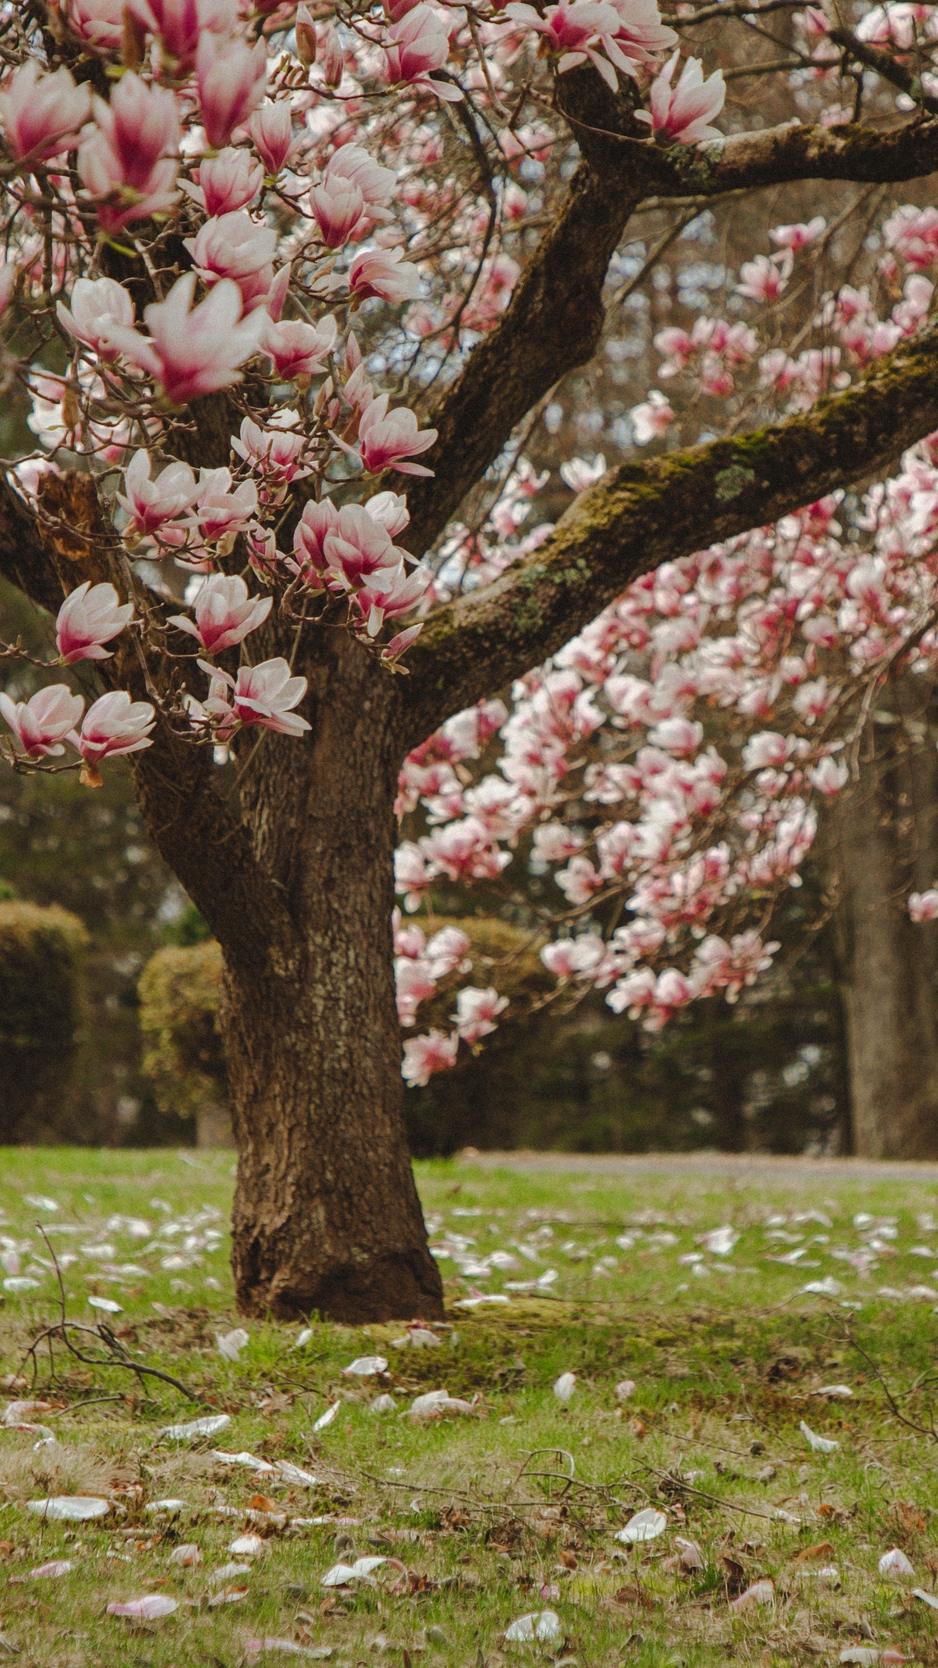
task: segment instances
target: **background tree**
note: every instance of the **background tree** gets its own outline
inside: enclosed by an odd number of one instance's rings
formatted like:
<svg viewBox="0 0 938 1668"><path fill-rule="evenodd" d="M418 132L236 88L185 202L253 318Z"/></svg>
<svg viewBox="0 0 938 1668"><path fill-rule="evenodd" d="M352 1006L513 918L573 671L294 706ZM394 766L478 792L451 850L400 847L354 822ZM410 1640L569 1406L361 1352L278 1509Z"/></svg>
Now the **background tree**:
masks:
<svg viewBox="0 0 938 1668"><path fill-rule="evenodd" d="M645 463L625 462L579 495L547 538L512 540L466 584L473 532L447 526L500 458L561 376L592 359L603 335L605 282L634 212L667 202L680 213L744 192L810 179L883 185L930 174L938 161L938 134L920 72L928 36L876 45L807 20L798 49L758 72L811 80L818 119L714 137L724 86L672 63L654 73L676 36L650 6L467 9L443 23L431 7L336 13L317 41L309 14L283 7L240 18L233 0L201 0L183 12L154 0L77 3L6 16L3 50L11 70L1 112L7 143L9 376L30 386L33 424L55 459L20 461L2 501L4 572L56 618L60 663L94 659L107 693L89 708L63 683L6 708L20 769L58 770L59 747L74 747L89 787L109 754L131 754L139 806L159 850L217 936L224 963L224 1026L239 1163L233 1258L241 1307L288 1317L314 1308L348 1321L439 1311L440 1280L428 1251L403 1137L390 915L395 793L400 763L444 723L558 651L643 572L778 519L887 465L938 423L938 371L921 296L870 298L871 326L890 325L854 381L819 346L799 372L795 414L788 356L760 390L760 428L745 433L746 401L714 438ZM787 882L809 843L808 787L839 785L834 728L807 707L782 791L753 764L713 778L681 839L657 857L665 887L725 825L730 856L694 926L729 913L741 928L740 865L768 864L767 898ZM790 589L800 530L821 547L834 538L831 510L779 533L767 559L757 539L696 565L692 585L723 563ZM681 987L651 964L694 930L681 912L643 966L611 967L619 988L657 1022ZM818 649L840 659L836 719L849 731L870 679L872 624ZM737 989L766 961L756 923L722 941L692 994ZM905 657L929 654L927 588L909 597L920 548L910 536L886 577L907 600L899 631ZM704 333L690 346L707 364L743 340L757 391L760 343ZM357 504L362 475L410 475L407 508L391 490ZM768 26L758 12L739 17L739 68L754 74L750 41ZM849 528L831 579L845 586L866 553ZM779 267L758 253L749 289L767 306ZM544 169L522 203L512 189L511 156ZM682 29L737 15L724 5L674 20ZM470 996L464 1036L486 1025L484 991ZM370 379L382 375L410 401L392 412ZM190 569L192 615L181 611L174 562ZM855 100L848 122L829 100L844 75ZM436 601L421 637L397 625ZM893 631L874 646L889 670L898 660ZM653 430L664 415L660 393L643 414ZM880 80L866 108L868 64ZM529 821L549 807L533 792ZM414 299L401 329L393 308Z"/></svg>

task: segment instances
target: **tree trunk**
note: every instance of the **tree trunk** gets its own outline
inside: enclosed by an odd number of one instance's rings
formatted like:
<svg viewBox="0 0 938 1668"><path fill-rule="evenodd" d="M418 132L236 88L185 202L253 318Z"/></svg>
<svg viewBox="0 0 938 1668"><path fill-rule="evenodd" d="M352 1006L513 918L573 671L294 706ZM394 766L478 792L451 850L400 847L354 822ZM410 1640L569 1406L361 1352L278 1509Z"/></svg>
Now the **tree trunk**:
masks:
<svg viewBox="0 0 938 1668"><path fill-rule="evenodd" d="M312 1313L351 1323L442 1315L442 1283L429 1247L404 1133L400 1032L394 993L392 923L395 828L393 803L401 754L394 726L394 680L344 633L319 631L296 666L310 678L313 733L300 740L265 735L255 771L248 767L241 795L257 858L286 898L293 936L258 945L255 933L222 937L225 972L224 1026L238 1170L233 1222L233 1263L239 1308L245 1314L290 1319Z"/></svg>
<svg viewBox="0 0 938 1668"><path fill-rule="evenodd" d="M931 737L912 744L902 724L875 722L857 787L841 803L837 832L842 894L835 920L845 999L847 1048L853 1119L853 1149L859 1157L932 1158L938 1156L938 933L934 924L914 925L904 904L908 889L928 888L938 876L938 755ZM890 691L890 705L898 710L909 701L909 690Z"/></svg>

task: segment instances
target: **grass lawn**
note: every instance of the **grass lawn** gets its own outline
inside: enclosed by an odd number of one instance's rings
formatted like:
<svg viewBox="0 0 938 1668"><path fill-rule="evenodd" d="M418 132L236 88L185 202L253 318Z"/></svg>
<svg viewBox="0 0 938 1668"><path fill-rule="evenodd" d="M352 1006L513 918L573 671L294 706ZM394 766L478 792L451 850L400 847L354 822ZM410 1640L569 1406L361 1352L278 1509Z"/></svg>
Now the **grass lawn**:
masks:
<svg viewBox="0 0 938 1668"><path fill-rule="evenodd" d="M0 1657L46 1668L193 1668L300 1659L411 1668L651 1665L938 1662L938 1447L931 1432L938 1294L938 1194L916 1179L865 1183L819 1175L795 1185L705 1175L628 1178L486 1171L467 1162L421 1165L419 1183L446 1285L449 1321L422 1339L402 1327L251 1326L235 1361L216 1342L237 1327L227 1263L230 1154L5 1150L0 1165L0 1367L6 1401L46 1401L0 1428ZM82 1362L53 1337L29 1357L29 1345L60 1316L52 1247L62 1272L69 1320L112 1329L127 1361L168 1372L192 1393L122 1367ZM79 1495L104 1502L93 1521L51 1520L27 1503ZM148 1597L175 1602L160 1618L108 1614L107 1607ZM637 1511L656 1511L656 1538L636 1543L615 1538ZM214 1434L175 1439L164 1428L223 1413L229 1422ZM415 1419L414 1399L436 1389L465 1404ZM540 1640L505 1638L519 1617L546 1612ZM382 1375L342 1375L362 1355L387 1359ZM71 1334L83 1355L105 1354L103 1336ZM911 1563L889 1578L878 1563L894 1547ZM363 1559L374 1563L324 1586L328 1570ZM576 1375L568 1402L553 1392L562 1374Z"/></svg>

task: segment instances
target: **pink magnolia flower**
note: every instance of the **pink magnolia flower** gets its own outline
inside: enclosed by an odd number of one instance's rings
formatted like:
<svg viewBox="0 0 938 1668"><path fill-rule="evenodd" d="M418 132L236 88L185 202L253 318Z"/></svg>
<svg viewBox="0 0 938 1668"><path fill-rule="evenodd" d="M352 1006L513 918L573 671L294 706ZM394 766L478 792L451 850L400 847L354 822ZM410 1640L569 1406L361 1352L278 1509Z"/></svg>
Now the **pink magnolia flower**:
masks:
<svg viewBox="0 0 938 1668"><path fill-rule="evenodd" d="M540 953L541 960L551 973L559 977L569 977L594 970L602 961L606 952L605 944L599 934L587 933L575 939L561 939L543 947Z"/></svg>
<svg viewBox="0 0 938 1668"><path fill-rule="evenodd" d="M263 480L267 495L276 497L292 481L304 478L312 471L312 464L304 461L307 455L307 439L303 431L285 426L265 429L246 416L242 422L239 438L232 437L232 448Z"/></svg>
<svg viewBox="0 0 938 1668"><path fill-rule="evenodd" d="M384 579L399 571L403 562L403 553L393 543L386 529L373 519L363 505L347 505L336 511L327 499L323 504L307 507L297 529L295 545L316 566L316 547L321 536L321 565L326 582L334 589L352 591L379 573ZM335 519L327 526L330 510Z"/></svg>
<svg viewBox="0 0 938 1668"><path fill-rule="evenodd" d="M389 218L388 207L396 188L397 178L393 170L380 164L361 146L350 143L339 147L329 160L324 171L324 181L332 182L340 178L352 182L360 191L368 213L372 219L385 220Z"/></svg>
<svg viewBox="0 0 938 1668"><path fill-rule="evenodd" d="M368 636L375 637L387 618L396 618L408 613L421 601L432 579L430 572L417 568L408 575L402 565L389 575L385 569L368 579L356 593L354 601L362 616Z"/></svg>
<svg viewBox="0 0 938 1668"><path fill-rule="evenodd" d="M277 244L277 234L273 229L256 222L243 209L206 221L195 238L183 240L197 271L209 288L223 279L232 279L240 288L246 312L263 304L269 292L273 277L272 257Z"/></svg>
<svg viewBox="0 0 938 1668"><path fill-rule="evenodd" d="M220 217L246 207L256 198L264 183L263 167L253 161L248 151L230 147L221 151L217 156L200 160L197 185L187 181L180 182L183 190L211 217Z"/></svg>
<svg viewBox="0 0 938 1668"><path fill-rule="evenodd" d="M209 144L218 149L227 144L234 130L245 122L264 97L267 77L267 49L264 40L258 40L252 50L240 37L222 39L210 33L203 33L199 40L196 56L197 85L203 124Z"/></svg>
<svg viewBox="0 0 938 1668"><path fill-rule="evenodd" d="M483 989L467 985L458 992L456 1000L457 1013L451 1017L456 1024L458 1035L470 1046L495 1030L497 1017L508 1005L508 999L500 996L494 986Z"/></svg>
<svg viewBox="0 0 938 1668"><path fill-rule="evenodd" d="M675 413L666 396L656 389L651 389L647 401L642 403L631 409L630 413L636 445L642 446L662 436L675 419Z"/></svg>
<svg viewBox="0 0 938 1668"><path fill-rule="evenodd" d="M849 780L849 768L844 760L836 760L830 755L826 755L815 765L809 769L808 776L813 786L826 797L833 798L837 796Z"/></svg>
<svg viewBox="0 0 938 1668"><path fill-rule="evenodd" d="M130 519L129 530L150 536L190 506L196 498L198 489L192 469L186 463L175 461L166 466L155 480L151 480L151 456L141 447L133 456L124 476L124 494L117 493L118 501Z"/></svg>
<svg viewBox="0 0 938 1668"><path fill-rule="evenodd" d="M63 740L71 736L84 708L84 698L75 694L64 684L55 684L41 689L25 702L15 702L4 692L0 692L0 713L14 734L27 758L36 759L44 755L58 756L64 753Z"/></svg>
<svg viewBox="0 0 938 1668"><path fill-rule="evenodd" d="M131 222L170 208L178 196L175 186L177 165L172 156L179 144L179 118L175 95L168 89L147 84L133 72L126 73L112 91L109 103L94 98L94 128L81 145L78 155L79 174L94 203L100 224L111 233Z"/></svg>
<svg viewBox="0 0 938 1668"><path fill-rule="evenodd" d="M188 271L177 280L165 301L147 306L144 317L152 336L149 341L133 330L117 326L109 328L108 340L123 356L154 377L172 404L181 405L192 399L232 385L243 378L238 367L254 354L267 320L260 308L242 318L242 293L232 280L222 279L198 306L192 307L197 274Z"/></svg>
<svg viewBox="0 0 938 1668"><path fill-rule="evenodd" d="M322 590L326 564L324 549L325 537L338 526L340 513L329 498L317 502L311 502L306 505L294 532L293 543L296 561L290 564L292 569L303 576L306 582L315 589Z"/></svg>
<svg viewBox="0 0 938 1668"><path fill-rule="evenodd" d="M921 893L916 892L909 895L907 907L910 918L916 925L926 921L938 919L938 889L933 888ZM7 698L0 695L0 708L10 723L6 710L2 704Z"/></svg>
<svg viewBox="0 0 938 1668"><path fill-rule="evenodd" d="M370 404L362 414L359 423L359 446L364 468L371 473L378 473L387 466L392 466L400 473L429 477L433 472L426 467L402 460L426 451L435 443L438 433L435 429L419 430L415 414L404 406L388 412L388 395L382 394Z"/></svg>
<svg viewBox="0 0 938 1668"><path fill-rule="evenodd" d="M246 582L239 576L211 575L204 580L195 601L195 622L184 615L169 615L167 622L195 637L207 654L218 653L239 643L266 619L272 607L272 598L249 597Z"/></svg>
<svg viewBox="0 0 938 1668"><path fill-rule="evenodd" d="M58 613L56 621L56 640L60 655L65 664L72 664L81 660L102 660L111 657L111 653L102 646L124 629L134 612L132 603L121 604L114 586L107 582L93 585L87 580L67 596Z"/></svg>
<svg viewBox="0 0 938 1668"><path fill-rule="evenodd" d="M215 683L224 685L231 693L231 705L212 697L205 706L223 718L226 711L244 727L259 726L283 735L298 736L311 727L308 721L293 711L306 694L307 678L292 676L288 662L280 656L253 667L240 666L236 679L210 664L205 667Z"/></svg>
<svg viewBox="0 0 938 1668"><path fill-rule="evenodd" d="M101 697L90 707L85 715L78 738L78 749L88 769L82 775L87 785L99 785L100 779L96 767L104 758L137 752L152 745L149 735L155 721L155 710L149 702L133 702L126 691L110 691Z"/></svg>
<svg viewBox="0 0 938 1668"><path fill-rule="evenodd" d="M208 34L229 36L236 25L238 13L237 0L128 0L129 8L142 27L158 38L163 56L170 61L180 79L192 70L200 40Z"/></svg>
<svg viewBox="0 0 938 1668"><path fill-rule="evenodd" d="M402 1067L402 1075L410 1087L424 1086L435 1073L449 1069L455 1065L458 1051L458 1038L455 1034L448 1036L434 1028L426 1034L407 1040L404 1044L404 1059Z"/></svg>
<svg viewBox="0 0 938 1668"><path fill-rule="evenodd" d="M332 178L325 176L320 184L309 192L310 205L324 243L330 248L338 248L348 242L363 223L365 206L362 192L353 180L337 175Z"/></svg>
<svg viewBox="0 0 938 1668"><path fill-rule="evenodd" d="M651 112L637 111L636 118L649 124L656 139L667 142L678 142L689 145L723 137L711 121L723 108L725 100L725 87L722 74L719 70L704 80L702 65L698 59L686 59L677 85L672 88L671 82L679 55L676 51L652 84L650 92Z"/></svg>
<svg viewBox="0 0 938 1668"><path fill-rule="evenodd" d="M418 1006L434 995L436 990L436 982L422 962L408 957L400 956L395 963L395 993L398 1018L402 1026L414 1025Z"/></svg>
<svg viewBox="0 0 938 1668"><path fill-rule="evenodd" d="M419 290L419 275L416 267L404 261L402 248L390 250L367 248L361 251L350 264L348 274L348 287L360 301L370 297L377 297L393 305L416 298Z"/></svg>
<svg viewBox="0 0 938 1668"><path fill-rule="evenodd" d="M377 522L394 538L409 525L410 519L406 499L401 495L388 490L374 495L367 501L365 508L373 520ZM474 717L476 708L472 710Z"/></svg>
<svg viewBox="0 0 938 1668"><path fill-rule="evenodd" d="M781 225L770 230L769 234L770 240L779 247L788 249L796 253L817 240L827 228L827 220L822 216L813 216L810 222Z"/></svg>
<svg viewBox="0 0 938 1668"><path fill-rule="evenodd" d="M612 38L628 62L626 72L635 75L634 64L650 62L657 54L667 51L676 46L678 38L675 31L661 22L656 0L608 0L620 18L619 28Z"/></svg>
<svg viewBox="0 0 938 1668"><path fill-rule="evenodd" d="M341 83L344 71L344 52L340 35L334 23L330 21L322 30L319 46L319 59L325 86L337 88Z"/></svg>
<svg viewBox="0 0 938 1668"><path fill-rule="evenodd" d="M276 375L285 380L310 377L326 370L325 358L334 350L337 333L336 320L329 314L314 327L302 321L290 321L270 325L263 334L262 347L271 357Z"/></svg>
<svg viewBox="0 0 938 1668"><path fill-rule="evenodd" d="M251 119L250 130L253 143L263 160L268 173L273 176L278 175L296 151L298 142L294 138L292 127L292 108L289 98L266 102L257 109Z"/></svg>
<svg viewBox="0 0 938 1668"><path fill-rule="evenodd" d="M71 297L71 308L65 306L60 300L57 304L57 315L64 328L79 340L93 349L104 364L117 359L117 350L107 342L107 331L113 324L132 330L135 320L134 304L131 297L121 284L110 278L104 277L95 280L80 278L75 281Z"/></svg>
<svg viewBox="0 0 938 1668"><path fill-rule="evenodd" d="M386 33L384 78L391 86L403 83L432 93L448 102L458 102L463 98L459 88L450 83L435 79L429 72L442 68L449 54L449 39L447 31L439 17L427 5L417 4Z"/></svg>
<svg viewBox="0 0 938 1668"><path fill-rule="evenodd" d="M232 491L232 476L228 468L204 469L200 470L197 500L192 518L199 525L202 537L207 542L216 543L236 534L257 511L258 501L256 484L250 480L242 482Z"/></svg>
<svg viewBox="0 0 938 1668"><path fill-rule="evenodd" d="M91 114L91 93L87 85L76 86L69 71L63 66L51 74L43 73L36 62L31 61L15 72L0 96L0 119L9 145L16 160L42 161L74 146L78 131Z"/></svg>
<svg viewBox="0 0 938 1668"><path fill-rule="evenodd" d="M780 256L768 257L762 255L742 264L740 271L742 282L736 286L738 293L763 304L775 302L786 289L793 259L790 249L785 249Z"/></svg>
<svg viewBox="0 0 938 1668"><path fill-rule="evenodd" d="M103 51L119 51L123 42L123 23L124 5L123 0L68 0L66 16L68 25L75 34L92 46Z"/></svg>
<svg viewBox="0 0 938 1668"><path fill-rule="evenodd" d="M505 8L507 15L541 34L552 51L561 54L557 67L561 74L589 59L608 85L615 91L617 81L612 62L629 74L635 74L629 55L619 48L615 39L623 24L615 7L604 0L560 0L560 4L547 8L542 18L533 5L513 3ZM607 54L604 58L597 49L598 45Z"/></svg>

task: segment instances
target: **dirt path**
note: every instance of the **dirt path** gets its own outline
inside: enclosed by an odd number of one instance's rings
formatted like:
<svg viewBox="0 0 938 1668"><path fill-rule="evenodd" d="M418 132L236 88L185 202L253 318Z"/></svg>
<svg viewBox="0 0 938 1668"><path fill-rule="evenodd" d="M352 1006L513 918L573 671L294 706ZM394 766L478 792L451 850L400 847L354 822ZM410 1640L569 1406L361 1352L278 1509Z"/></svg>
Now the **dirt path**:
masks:
<svg viewBox="0 0 938 1668"><path fill-rule="evenodd" d="M490 1170L502 1169L560 1174L593 1174L613 1177L710 1175L788 1184L827 1177L844 1181L891 1179L927 1183L938 1182L938 1161L871 1160L852 1158L781 1156L758 1154L725 1154L707 1151L677 1154L603 1155L525 1151L475 1153L471 1148L457 1156L457 1162Z"/></svg>

